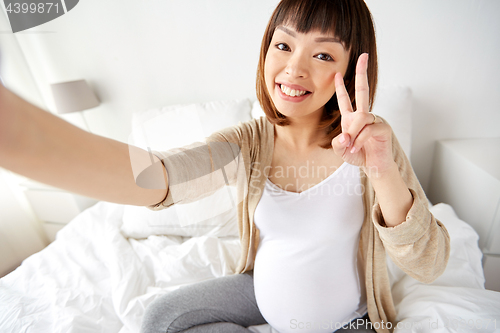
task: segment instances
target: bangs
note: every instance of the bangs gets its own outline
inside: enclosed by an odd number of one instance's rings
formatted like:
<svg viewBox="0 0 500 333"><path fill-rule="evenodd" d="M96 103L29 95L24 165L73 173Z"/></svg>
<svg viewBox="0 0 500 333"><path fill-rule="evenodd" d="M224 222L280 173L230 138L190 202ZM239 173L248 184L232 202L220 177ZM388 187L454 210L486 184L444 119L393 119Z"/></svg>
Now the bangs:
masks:
<svg viewBox="0 0 500 333"><path fill-rule="evenodd" d="M350 19L350 6L344 4L344 1L296 1L288 1L288 6L283 6L278 10L275 21L273 25L277 27L281 25L286 25L290 26L300 33L307 33L311 31L319 31L324 34L331 34L340 39L346 50L350 50L356 31L352 31L354 26Z"/></svg>

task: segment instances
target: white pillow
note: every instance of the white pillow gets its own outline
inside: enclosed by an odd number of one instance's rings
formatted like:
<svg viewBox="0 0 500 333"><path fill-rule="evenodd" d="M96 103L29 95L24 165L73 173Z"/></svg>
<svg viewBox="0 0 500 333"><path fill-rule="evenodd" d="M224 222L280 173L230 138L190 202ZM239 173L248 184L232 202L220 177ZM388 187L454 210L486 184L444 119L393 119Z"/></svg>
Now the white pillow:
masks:
<svg viewBox="0 0 500 333"><path fill-rule="evenodd" d="M388 267L392 284L392 292L397 313L396 319L398 323L394 332L401 333L420 332L424 333L445 332L497 332L498 327L495 321L500 323L500 293L484 289L484 276L481 263L482 255L478 245L479 236L471 226L457 217L452 207L446 204L441 203L430 208L431 213L441 222L445 225L449 233L451 242L450 257L446 268L443 274L430 284L425 284L417 281L404 273L387 257Z"/></svg>
<svg viewBox="0 0 500 333"><path fill-rule="evenodd" d="M472 315L471 306L480 314L483 301L489 302L487 298L492 298L484 291L484 276L481 263L482 253L478 245L479 236L471 226L457 217L452 207L446 204L440 203L430 208L431 213L445 226L450 236L450 257L446 268L443 274L430 284L422 283L407 275L386 255L387 266L392 287L392 293L396 309L398 314L397 321L404 321L404 324L418 323L426 325L439 319L441 327L446 316L462 314ZM500 296L494 301L500 304ZM398 332L406 332L406 330L398 330ZM478 298L470 297L475 294ZM449 304L453 304L452 311ZM430 326L428 331L432 331Z"/></svg>
<svg viewBox="0 0 500 333"><path fill-rule="evenodd" d="M173 148L181 147L198 141L202 142L207 137L216 131L251 119L251 102L247 99L238 99L240 100L218 101L185 105L178 105L152 109L142 112L137 112L132 115L132 132L129 138L129 143L145 149L149 147L153 150L167 150Z"/></svg>
<svg viewBox="0 0 500 333"><path fill-rule="evenodd" d="M142 148L161 151L183 146L199 141L204 142L206 137L216 131L251 119L251 102L247 99L228 101L221 101L197 104L172 106L134 113L132 119L132 133L129 137L129 143ZM235 188L226 186L212 195L192 203L177 205L158 211L151 211L144 207L126 206L121 231L124 236L134 238L146 238L151 235L162 235L195 236L210 235L222 237L231 236L238 236L238 231L236 219L236 209L231 202L236 196Z"/></svg>
<svg viewBox="0 0 500 333"><path fill-rule="evenodd" d="M393 290L396 289L395 298L403 296L400 292L406 293L407 289L415 285L422 285L426 286L431 285L464 287L480 289L484 289L484 275L482 267L482 253L478 245L478 241L479 237L475 230L467 223L459 219L450 205L440 203L430 208L430 212L442 223L444 224L450 236L450 257L445 272L430 284L425 284L420 282L405 274L387 255L387 264Z"/></svg>
<svg viewBox="0 0 500 333"><path fill-rule="evenodd" d="M412 95L411 91L408 87L400 86L387 86L383 87L379 87L376 96L372 112L382 117L389 122L400 144L408 157L410 157L411 149L411 144L412 124L411 120L412 106ZM258 118L265 115L258 101L254 101L251 114L253 118Z"/></svg>
<svg viewBox="0 0 500 333"><path fill-rule="evenodd" d="M261 116L265 116L265 114L263 110L260 105L259 101L257 100L253 102L251 114L252 118L260 118Z"/></svg>

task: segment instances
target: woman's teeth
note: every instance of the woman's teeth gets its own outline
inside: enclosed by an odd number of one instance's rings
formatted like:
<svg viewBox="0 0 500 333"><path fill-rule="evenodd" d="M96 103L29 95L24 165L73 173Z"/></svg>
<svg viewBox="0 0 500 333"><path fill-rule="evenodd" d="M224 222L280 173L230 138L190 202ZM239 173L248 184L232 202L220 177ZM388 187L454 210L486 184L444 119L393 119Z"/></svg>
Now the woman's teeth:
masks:
<svg viewBox="0 0 500 333"><path fill-rule="evenodd" d="M307 93L307 91L294 90L286 86L282 85L280 85L281 89L282 92L287 95L292 97L301 96Z"/></svg>

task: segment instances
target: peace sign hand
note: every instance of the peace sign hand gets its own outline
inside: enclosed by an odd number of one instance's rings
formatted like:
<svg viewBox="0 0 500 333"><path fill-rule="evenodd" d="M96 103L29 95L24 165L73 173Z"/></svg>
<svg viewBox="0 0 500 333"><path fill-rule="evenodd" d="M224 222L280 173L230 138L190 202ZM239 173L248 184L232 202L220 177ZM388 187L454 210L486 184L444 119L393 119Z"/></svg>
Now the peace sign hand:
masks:
<svg viewBox="0 0 500 333"><path fill-rule="evenodd" d="M368 63L368 53L363 53L359 58L356 66L355 85L355 97L357 110L353 111L351 102L345 87L341 72L335 75L335 83L338 102L341 114L341 125L342 133L332 140L332 145L334 152L346 162L364 168L369 177L375 175L379 176L390 169L394 163L392 155L392 146L391 135L392 131L389 125L384 123L373 114L369 113L369 91L367 71ZM376 170L376 174L372 173Z"/></svg>

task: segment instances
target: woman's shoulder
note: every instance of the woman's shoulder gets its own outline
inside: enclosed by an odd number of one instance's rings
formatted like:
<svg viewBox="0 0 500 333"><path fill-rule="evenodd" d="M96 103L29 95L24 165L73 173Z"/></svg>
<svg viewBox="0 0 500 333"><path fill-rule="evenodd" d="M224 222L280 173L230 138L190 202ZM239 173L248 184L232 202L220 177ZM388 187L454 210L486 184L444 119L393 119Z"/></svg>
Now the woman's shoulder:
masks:
<svg viewBox="0 0 500 333"><path fill-rule="evenodd" d="M243 122L239 122L237 125L229 126L214 133L209 137L209 141L219 141L223 140L229 142L244 144L245 143L253 145L260 145L274 139L274 127L264 115L259 118L255 118Z"/></svg>

